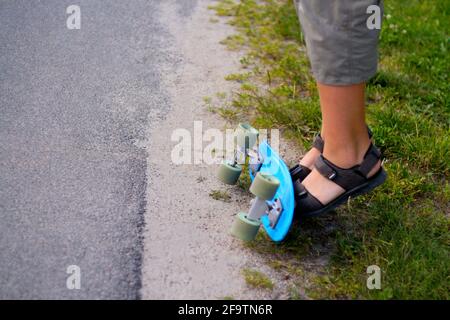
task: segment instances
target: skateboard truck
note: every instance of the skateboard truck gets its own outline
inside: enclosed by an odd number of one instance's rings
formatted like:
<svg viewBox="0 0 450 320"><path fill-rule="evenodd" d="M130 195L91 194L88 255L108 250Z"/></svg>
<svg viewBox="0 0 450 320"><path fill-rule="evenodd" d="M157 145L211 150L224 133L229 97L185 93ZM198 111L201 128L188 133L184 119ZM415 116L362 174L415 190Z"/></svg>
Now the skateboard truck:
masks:
<svg viewBox="0 0 450 320"><path fill-rule="evenodd" d="M270 225L273 229L276 225L281 215L283 209L282 207L282 203L280 198L278 198L273 201L273 202L269 207L268 217L269 217Z"/></svg>
<svg viewBox="0 0 450 320"><path fill-rule="evenodd" d="M262 216L268 212L269 206L266 201L257 197L252 200L251 201L251 205L250 209L248 213L248 218L257 221L259 221Z"/></svg>
<svg viewBox="0 0 450 320"><path fill-rule="evenodd" d="M258 151L256 147L254 147L251 151L250 149L248 153L249 161L249 168L254 177L258 171L259 171L262 165L263 161L262 157Z"/></svg>
<svg viewBox="0 0 450 320"><path fill-rule="evenodd" d="M257 130L250 126L249 124L241 123L235 131L234 137L235 149L234 147L233 159L229 160L224 160L221 165L218 172L218 179L227 184L232 185L236 184L242 171L242 165L246 165L246 160L249 159L249 163L255 163L255 164L252 170L256 173L260 166L259 162L258 150L255 146L257 142L259 134ZM252 158L257 159L254 161L250 159L250 154L252 154Z"/></svg>
<svg viewBox="0 0 450 320"><path fill-rule="evenodd" d="M247 150L245 149L237 148L234 152L233 161L235 165L238 164L245 164L245 160L248 154Z"/></svg>
<svg viewBox="0 0 450 320"><path fill-rule="evenodd" d="M249 141L248 137L246 137L244 145L239 145L235 148L232 161L229 163L233 163L233 165L240 164L245 164L245 162L248 156L249 161L249 165L254 165L255 167L255 175L262 163L260 159L259 153L257 148L255 145L252 149L249 145Z"/></svg>
<svg viewBox="0 0 450 320"><path fill-rule="evenodd" d="M251 201L251 206L247 217L252 220L259 221L263 215L268 215L271 227L274 228L279 220L282 210L282 204L280 199L278 198L271 202L266 201L257 197Z"/></svg>

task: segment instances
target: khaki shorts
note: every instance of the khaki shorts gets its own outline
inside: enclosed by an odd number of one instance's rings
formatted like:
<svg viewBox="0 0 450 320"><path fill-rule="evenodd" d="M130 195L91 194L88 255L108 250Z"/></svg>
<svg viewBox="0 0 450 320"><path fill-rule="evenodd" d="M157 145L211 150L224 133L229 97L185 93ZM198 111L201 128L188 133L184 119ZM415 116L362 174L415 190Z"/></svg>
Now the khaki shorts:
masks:
<svg viewBox="0 0 450 320"><path fill-rule="evenodd" d="M369 29L367 22L372 13L367 13L367 8L372 5L377 5L380 9L380 15L383 16L383 0L294 0L304 36L313 74L316 80L321 83L331 85L347 85L365 82L376 73L378 58L377 47L380 30L376 28Z"/></svg>

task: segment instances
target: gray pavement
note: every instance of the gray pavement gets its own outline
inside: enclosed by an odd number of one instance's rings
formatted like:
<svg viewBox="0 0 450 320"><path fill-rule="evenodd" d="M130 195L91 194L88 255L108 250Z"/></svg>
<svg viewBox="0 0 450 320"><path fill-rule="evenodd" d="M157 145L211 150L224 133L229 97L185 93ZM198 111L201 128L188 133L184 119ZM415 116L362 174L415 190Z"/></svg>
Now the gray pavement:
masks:
<svg viewBox="0 0 450 320"><path fill-rule="evenodd" d="M24 298L67 299L137 299L141 285L142 231L144 223L147 151L138 145L147 138L146 131L150 121L157 121L170 111L170 105L161 83L162 66L176 65L178 52L172 52L168 44L171 40L166 28L157 22L159 1L132 0L38 1L0 1L0 299ZM67 30L65 7L75 3L81 7L81 30ZM68 265L78 265L81 269L81 290L68 290L66 286ZM179 1L180 15L188 15L196 1Z"/></svg>

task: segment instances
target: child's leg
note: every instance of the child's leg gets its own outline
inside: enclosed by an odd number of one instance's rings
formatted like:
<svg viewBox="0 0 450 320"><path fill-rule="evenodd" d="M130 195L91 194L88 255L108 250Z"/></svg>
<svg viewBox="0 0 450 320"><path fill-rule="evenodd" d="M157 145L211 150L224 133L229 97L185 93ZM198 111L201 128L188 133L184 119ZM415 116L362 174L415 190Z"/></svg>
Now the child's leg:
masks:
<svg viewBox="0 0 450 320"><path fill-rule="evenodd" d="M372 146L367 131L365 120L365 107L364 94L365 82L374 75L377 69L377 49L379 28L369 28L367 22L374 7L381 20L382 8L382 0L341 0L337 1L319 0L296 0L297 12L299 16L313 73L318 85L322 115L322 128L321 133L324 143L323 153L320 157L318 150L311 150L300 163L310 168L314 165L314 169L299 184L299 178L294 181L297 196L296 201L300 213L313 215L325 212L345 202L348 198L371 190L384 181L386 175L381 166L379 150Z"/></svg>
<svg viewBox="0 0 450 320"><path fill-rule="evenodd" d="M355 85L345 86L331 86L318 83L318 87L322 114L322 136L326 143L324 147L324 155L331 161L340 167L347 168L361 162L364 154L367 150L370 144L365 119L364 83Z"/></svg>
<svg viewBox="0 0 450 320"><path fill-rule="evenodd" d="M347 86L331 86L318 83L322 115L322 138L326 141L323 154L325 158L342 168L349 168L362 162L364 156L370 144L365 121L364 84L360 84ZM342 188L333 182L325 178L314 169L306 178L303 182L303 184L309 192L324 204L328 203L344 192ZM379 162L371 171L368 176L370 177L377 172L381 164Z"/></svg>
<svg viewBox="0 0 450 320"><path fill-rule="evenodd" d="M377 67L377 46L380 29L368 29L367 20L371 14L366 13L369 7L375 5L380 8L380 20L383 12L383 0L341 0L337 1L319 0L295 0L297 12L301 23L309 58L311 62L312 72L318 83L321 101L336 99L326 104L331 106L340 104L339 99L346 99L348 93L353 94L354 88L342 90L338 87L346 87L356 84L361 84L359 90L359 97L355 97L358 101L359 106L363 105L363 83L375 74ZM313 147L301 160L300 164L311 169L321 152ZM334 119L330 117L323 120L328 123ZM363 109L358 115L361 120ZM332 89L334 93L330 95Z"/></svg>

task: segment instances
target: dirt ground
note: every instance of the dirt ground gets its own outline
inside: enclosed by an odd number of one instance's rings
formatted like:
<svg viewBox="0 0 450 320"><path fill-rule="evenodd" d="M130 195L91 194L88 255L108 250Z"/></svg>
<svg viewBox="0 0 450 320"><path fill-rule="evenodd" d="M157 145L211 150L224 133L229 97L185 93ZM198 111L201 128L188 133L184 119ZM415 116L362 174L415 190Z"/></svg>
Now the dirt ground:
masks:
<svg viewBox="0 0 450 320"><path fill-rule="evenodd" d="M183 128L193 132L194 121L202 121L203 132L209 128L225 129L226 125L223 119L207 110L203 100L205 96L213 96L218 92L232 92L233 84L224 80L225 75L239 70L239 53L227 51L219 42L234 31L222 20L213 24L214 12L207 8L214 1L200 0L190 16L180 16L172 0L165 2L160 16L163 23L169 25L174 46L183 53L176 66L168 66L164 81L171 98L172 109L168 116L156 126L149 129L147 147L150 152L147 174L149 179L147 194L146 227L144 249L142 298L147 299L218 299L226 297L238 299L282 299L287 297L286 286L276 273L264 262L263 258L245 247L240 242L229 235L229 229L236 213L247 208L250 199L245 193L222 184L216 178L217 165L198 164L186 165L174 165L171 160L171 151L177 143L170 140L174 130ZM274 283L274 290L253 289L248 287L242 274L244 268L255 269L267 275ZM230 200L226 202L212 199L209 194L214 190L229 190ZM174 19L186 19L182 31L178 24L173 23Z"/></svg>

